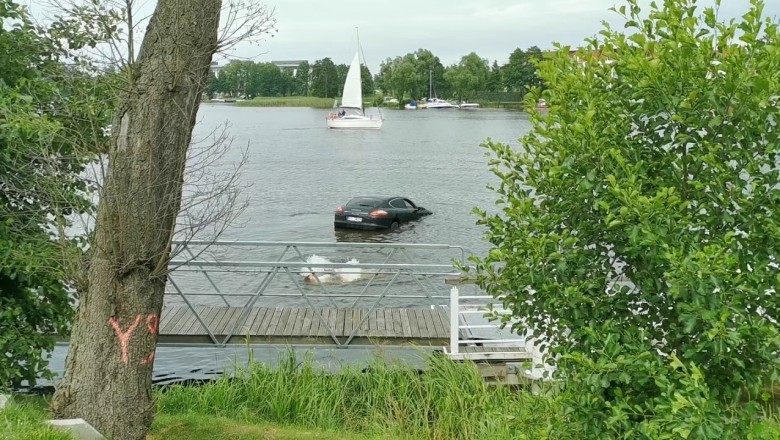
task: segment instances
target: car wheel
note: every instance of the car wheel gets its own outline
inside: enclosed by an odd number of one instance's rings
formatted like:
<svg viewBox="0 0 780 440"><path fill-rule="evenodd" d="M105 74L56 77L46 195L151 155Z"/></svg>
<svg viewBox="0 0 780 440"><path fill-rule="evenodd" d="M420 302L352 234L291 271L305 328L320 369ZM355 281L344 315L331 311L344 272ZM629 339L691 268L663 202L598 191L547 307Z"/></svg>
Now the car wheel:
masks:
<svg viewBox="0 0 780 440"><path fill-rule="evenodd" d="M391 225L390 228L391 231L394 231L398 229L399 228L399 224L398 220L394 220Z"/></svg>

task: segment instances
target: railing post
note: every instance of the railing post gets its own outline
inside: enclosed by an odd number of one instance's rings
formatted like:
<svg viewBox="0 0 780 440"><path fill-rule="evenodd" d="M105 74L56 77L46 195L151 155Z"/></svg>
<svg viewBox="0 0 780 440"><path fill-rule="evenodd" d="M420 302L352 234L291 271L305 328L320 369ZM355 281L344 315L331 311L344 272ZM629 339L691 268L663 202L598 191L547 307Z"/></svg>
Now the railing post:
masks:
<svg viewBox="0 0 780 440"><path fill-rule="evenodd" d="M457 354L459 351L459 292L456 286L452 286L450 294L450 354Z"/></svg>

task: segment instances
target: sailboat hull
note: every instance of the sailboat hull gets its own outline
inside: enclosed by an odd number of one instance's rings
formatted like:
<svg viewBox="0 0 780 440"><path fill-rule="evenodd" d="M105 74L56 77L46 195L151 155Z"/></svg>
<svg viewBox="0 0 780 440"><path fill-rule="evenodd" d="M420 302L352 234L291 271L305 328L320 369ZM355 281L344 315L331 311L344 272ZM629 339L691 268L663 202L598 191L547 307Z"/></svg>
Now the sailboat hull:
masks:
<svg viewBox="0 0 780 440"><path fill-rule="evenodd" d="M329 116L327 119L327 127L331 129L381 129L384 120L377 118L350 115L345 117L334 116Z"/></svg>

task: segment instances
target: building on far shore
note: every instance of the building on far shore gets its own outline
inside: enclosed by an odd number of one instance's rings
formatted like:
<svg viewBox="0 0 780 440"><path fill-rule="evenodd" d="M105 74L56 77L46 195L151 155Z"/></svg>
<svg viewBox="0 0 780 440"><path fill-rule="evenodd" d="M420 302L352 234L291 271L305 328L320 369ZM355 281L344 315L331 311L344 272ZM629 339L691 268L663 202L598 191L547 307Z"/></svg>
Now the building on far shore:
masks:
<svg viewBox="0 0 780 440"><path fill-rule="evenodd" d="M219 73L223 66L220 66L218 62L216 61L212 61L210 65L210 69L213 74L217 77L219 77Z"/></svg>
<svg viewBox="0 0 780 440"><path fill-rule="evenodd" d="M280 68L282 72L289 73L294 77L297 76L298 71L298 67L307 60L285 60L281 61L271 61L271 64L273 64Z"/></svg>

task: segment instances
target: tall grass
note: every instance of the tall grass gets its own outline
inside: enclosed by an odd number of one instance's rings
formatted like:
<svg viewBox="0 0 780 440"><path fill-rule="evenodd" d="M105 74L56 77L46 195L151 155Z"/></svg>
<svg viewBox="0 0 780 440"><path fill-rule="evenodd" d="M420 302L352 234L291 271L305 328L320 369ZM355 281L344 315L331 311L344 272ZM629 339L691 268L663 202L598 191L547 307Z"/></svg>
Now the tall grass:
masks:
<svg viewBox="0 0 780 440"><path fill-rule="evenodd" d="M314 427L325 430L342 430L394 438L462 439L485 438L546 438L554 431L560 431L560 420L552 399L514 391L507 387L494 387L487 385L472 364L456 364L441 356L431 356L423 373L405 366L391 365L377 359L365 369L346 368L334 374L314 367L310 359L299 361L291 351L282 359L279 367L274 369L254 362L239 370L236 374L198 388L175 386L158 393L158 409L165 414L201 413L257 422L265 421L291 425Z"/></svg>
<svg viewBox="0 0 780 440"><path fill-rule="evenodd" d="M283 355L277 368L255 362L237 369L236 374L199 387L172 386L157 391L158 412L167 416L216 416L248 423L268 423L335 432L351 432L375 438L412 439L582 439L579 427L567 418L560 399L566 395L565 384L563 394L553 392L538 395L504 386L489 386L472 363L456 363L441 355L431 355L423 372L409 366L389 364L378 358L365 368L347 367L335 373L315 367L310 357L300 360L291 351ZM780 421L775 401L764 401L763 410L751 431L753 439L780 439ZM728 409L739 415L744 407L736 403Z"/></svg>
<svg viewBox="0 0 780 440"><path fill-rule="evenodd" d="M780 384L773 382L756 398L748 400L759 402L762 419L758 426L754 427L754 430L767 433L766 438L780 439Z"/></svg>
<svg viewBox="0 0 780 440"><path fill-rule="evenodd" d="M334 98L328 98L307 97L299 96L291 96L289 97L260 97L245 101L238 101L233 105L249 107L301 107L324 108L333 108Z"/></svg>
<svg viewBox="0 0 780 440"><path fill-rule="evenodd" d="M50 416L48 412L48 401L40 398L34 398L26 399L20 396L14 396L0 412L0 439L7 440L66 440L74 438L66 433L54 429L45 422Z"/></svg>

